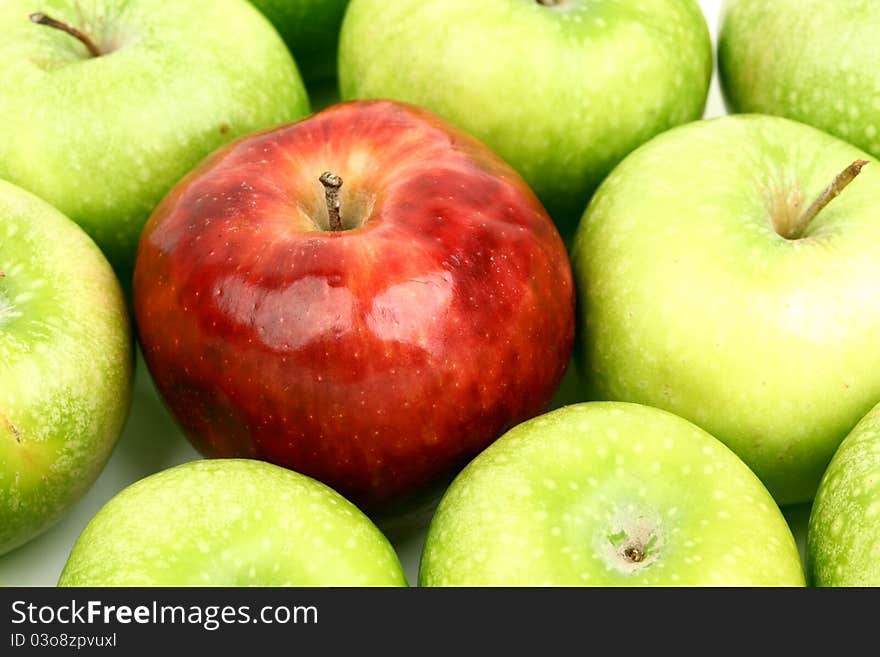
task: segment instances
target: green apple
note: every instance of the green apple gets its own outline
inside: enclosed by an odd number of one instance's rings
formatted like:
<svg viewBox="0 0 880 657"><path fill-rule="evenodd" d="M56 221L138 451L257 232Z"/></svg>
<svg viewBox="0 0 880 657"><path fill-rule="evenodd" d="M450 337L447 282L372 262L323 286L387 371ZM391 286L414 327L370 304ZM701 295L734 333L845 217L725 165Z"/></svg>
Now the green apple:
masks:
<svg viewBox="0 0 880 657"><path fill-rule="evenodd" d="M78 0L2 0L0 14L0 175L50 202L82 226L102 248L127 287L140 229L151 212L170 188L199 161L222 144L243 133L301 117L309 111L307 97L296 66L283 43L266 19L245 0L105 0L85 3ZM36 11L77 31L81 38L44 24Z"/></svg>
<svg viewBox="0 0 880 657"><path fill-rule="evenodd" d="M842 442L822 480L811 511L807 542L807 566L811 584L818 586L865 586L880 587L880 403L854 429Z"/></svg>
<svg viewBox="0 0 880 657"><path fill-rule="evenodd" d="M419 584L428 586L591 585L623 586L680 585L733 586L766 585L803 586L804 577L795 541L779 509L759 480L728 448L696 426L670 413L630 403L592 402L564 407L516 426L476 458L459 475L444 496L430 526L420 566Z"/></svg>
<svg viewBox="0 0 880 657"><path fill-rule="evenodd" d="M703 14L694 0L497 0L352 0L343 23L339 55L340 88L344 98L386 97L425 106L484 141L523 175L548 209L564 237L570 236L593 190L616 163L637 146L663 130L702 116L712 69L711 43Z"/></svg>
<svg viewBox="0 0 880 657"><path fill-rule="evenodd" d="M669 410L701 426L736 452L760 477L780 505L811 500L826 467L844 436L880 397L880 195L880 167L873 161L852 181L868 155L853 146L803 124L776 117L738 116L691 124L661 135L629 156L603 183L582 219L572 253L578 291L581 369L595 398L638 402Z"/></svg>
<svg viewBox="0 0 880 657"><path fill-rule="evenodd" d="M307 83L319 82L335 78L337 67L337 53L339 33L348 0L249 0L259 8L278 30L292 53L302 75Z"/></svg>
<svg viewBox="0 0 880 657"><path fill-rule="evenodd" d="M406 586L406 579L392 546L371 521L351 503L326 485L290 470L260 461L243 459L197 460L154 474L122 490L95 515L77 539L60 578L58 586Z"/></svg>
<svg viewBox="0 0 880 657"><path fill-rule="evenodd" d="M736 112L758 112L779 115L805 122L855 144L880 158L880 3L875 0L848 0L832 2L819 0L727 0L722 17L718 54L720 77L728 106Z"/></svg>
<svg viewBox="0 0 880 657"><path fill-rule="evenodd" d="M107 461L123 427L131 399L133 349L126 308L120 286L103 254L81 229L61 213L32 194L0 180L0 554L4 554L48 528L90 487Z"/></svg>

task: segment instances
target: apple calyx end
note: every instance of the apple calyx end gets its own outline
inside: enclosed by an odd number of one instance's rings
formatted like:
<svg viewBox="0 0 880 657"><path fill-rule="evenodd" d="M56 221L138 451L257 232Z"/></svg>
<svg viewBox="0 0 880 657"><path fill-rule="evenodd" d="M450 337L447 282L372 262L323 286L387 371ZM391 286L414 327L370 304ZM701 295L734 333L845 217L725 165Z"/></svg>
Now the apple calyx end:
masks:
<svg viewBox="0 0 880 657"><path fill-rule="evenodd" d="M613 530L604 536L602 551L608 565L619 572L630 573L649 567L659 558L663 543L660 520L653 512L630 517L621 517L614 522Z"/></svg>
<svg viewBox="0 0 880 657"><path fill-rule="evenodd" d="M634 545L629 545L624 549L622 553L625 558L634 564L642 562L645 556L641 546L633 544Z"/></svg>
<svg viewBox="0 0 880 657"><path fill-rule="evenodd" d="M343 183L342 178L336 174L330 171L326 171L319 176L319 180L324 187L329 221L329 227L332 232L338 232L343 230L343 226L340 213L340 209L339 190Z"/></svg>
<svg viewBox="0 0 880 657"><path fill-rule="evenodd" d="M36 12L29 15L30 21L37 24L47 26L64 32L72 36L81 42L87 49L91 57L95 58L99 57L103 54L97 46L86 34L66 23L57 20L41 12Z"/></svg>

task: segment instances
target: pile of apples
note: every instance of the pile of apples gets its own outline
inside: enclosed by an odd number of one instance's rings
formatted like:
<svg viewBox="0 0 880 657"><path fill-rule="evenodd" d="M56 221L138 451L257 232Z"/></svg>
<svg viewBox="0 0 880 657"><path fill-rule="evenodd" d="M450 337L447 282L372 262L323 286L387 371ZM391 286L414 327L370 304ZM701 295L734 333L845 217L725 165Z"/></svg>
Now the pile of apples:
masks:
<svg viewBox="0 0 880 657"><path fill-rule="evenodd" d="M51 527L94 482L109 458L130 410L136 341L162 399L203 459L156 473L119 492L90 522L72 548L60 585L406 585L397 555L375 521L436 504L421 559L420 585L880 585L880 164L880 4L816 0L729 0L722 15L717 61L731 116L702 122L714 56L703 11L695 0L187 0L44 0L3 0L0 20L0 555ZM780 506L812 501L805 570Z"/></svg>

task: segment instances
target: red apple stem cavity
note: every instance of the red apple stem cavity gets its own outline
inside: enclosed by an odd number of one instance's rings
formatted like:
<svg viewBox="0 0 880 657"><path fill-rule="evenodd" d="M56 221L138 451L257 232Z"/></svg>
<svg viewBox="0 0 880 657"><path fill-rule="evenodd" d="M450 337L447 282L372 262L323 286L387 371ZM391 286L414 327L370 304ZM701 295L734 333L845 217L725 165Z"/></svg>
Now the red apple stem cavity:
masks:
<svg viewBox="0 0 880 657"><path fill-rule="evenodd" d="M43 13L36 12L29 15L30 20L35 23L58 29L74 37L84 44L92 57L100 57L102 53L92 40L84 33L70 25L52 18Z"/></svg>
<svg viewBox="0 0 880 657"><path fill-rule="evenodd" d="M785 237L789 239L799 239L805 232L813 220L819 213L824 208L842 192L859 174L863 167L868 164L867 160L858 159L851 164L835 177L831 184L827 187L823 191L807 209Z"/></svg>
<svg viewBox="0 0 880 657"><path fill-rule="evenodd" d="M343 230L343 226L340 213L339 191L344 181L337 175L329 171L325 171L319 178L325 190L325 196L328 212L330 231L337 232Z"/></svg>

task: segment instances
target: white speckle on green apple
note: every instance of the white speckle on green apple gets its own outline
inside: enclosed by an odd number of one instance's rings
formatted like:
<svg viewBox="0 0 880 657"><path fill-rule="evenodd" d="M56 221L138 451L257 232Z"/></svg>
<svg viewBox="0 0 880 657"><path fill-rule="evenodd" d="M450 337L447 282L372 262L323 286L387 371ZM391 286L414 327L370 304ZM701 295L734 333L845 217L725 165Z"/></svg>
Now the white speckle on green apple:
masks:
<svg viewBox="0 0 880 657"><path fill-rule="evenodd" d="M219 459L190 462L148 477L124 489L95 515L77 540L58 583L62 586L402 586L407 584L393 547L369 519L332 489L311 478L265 462L242 459Z"/></svg>
<svg viewBox="0 0 880 657"><path fill-rule="evenodd" d="M875 347L880 328L880 223L876 200L880 195L880 166L861 150L810 127L777 117L737 116L691 124L665 133L628 156L599 188L583 218L572 251L580 304L581 372L600 398L650 404L687 418L729 446L756 472L780 504L809 501L839 442L880 397L880 352ZM854 177L860 160L871 162Z"/></svg>
<svg viewBox="0 0 880 657"><path fill-rule="evenodd" d="M880 404L865 416L841 444L823 478L811 511L807 544L807 566L811 584L818 586L880 586Z"/></svg>
<svg viewBox="0 0 880 657"><path fill-rule="evenodd" d="M775 114L808 123L853 143L880 158L880 142L876 138L876 125L880 123L880 6L875 0L849 0L845 2L828 2L824 0L727 0L722 14L718 56L721 84L731 111Z"/></svg>
<svg viewBox="0 0 880 657"><path fill-rule="evenodd" d="M81 229L55 209L28 192L0 180L0 394L0 554L10 551L46 529L88 489L103 468L123 427L130 401L133 360L132 340L122 292L106 259Z"/></svg>
<svg viewBox="0 0 880 657"><path fill-rule="evenodd" d="M803 585L804 578L796 546L784 518L761 482L728 448L691 423L658 409L626 403L596 402L565 407L515 427L472 461L449 487L431 523L420 567L420 584L430 586L469 585ZM683 463L692 468L688 475L675 474ZM662 474L651 466L662 463ZM627 467L615 466L619 457Z"/></svg>
<svg viewBox="0 0 880 657"><path fill-rule="evenodd" d="M243 0L191 0L171 3L160 0L106 0L86 4L75 0L2 0L0 10L0 176L49 201L84 228L103 249L127 287L140 230L155 206L180 178L217 147L242 134L301 117L308 113L308 100L296 66L280 38L258 11ZM66 25L91 43L98 56L79 38L47 23L49 19ZM37 11L49 17L40 24L29 17Z"/></svg>
<svg viewBox="0 0 880 657"><path fill-rule="evenodd" d="M702 116L712 69L712 54L707 26L697 3L690 0L657 0L647 3L630 0L567 0L558 3L535 0L495 0L487 3L468 0L351 0L343 24L339 49L339 79L343 98L392 98L424 106L479 138L519 171L541 199L565 237L569 237L593 190L613 166L631 150L661 131Z"/></svg>

